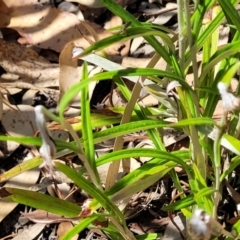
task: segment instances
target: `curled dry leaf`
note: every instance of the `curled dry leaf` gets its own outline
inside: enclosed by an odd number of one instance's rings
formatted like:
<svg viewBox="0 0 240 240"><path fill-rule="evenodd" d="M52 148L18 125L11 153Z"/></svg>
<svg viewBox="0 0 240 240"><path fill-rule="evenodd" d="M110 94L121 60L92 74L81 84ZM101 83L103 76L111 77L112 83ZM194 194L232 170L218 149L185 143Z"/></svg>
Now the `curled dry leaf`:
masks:
<svg viewBox="0 0 240 240"><path fill-rule="evenodd" d="M73 224L70 222L61 222L58 227L57 231L58 239L62 239L63 236L73 228ZM70 239L73 240L77 240L79 235L78 234L76 235L72 238Z"/></svg>
<svg viewBox="0 0 240 240"><path fill-rule="evenodd" d="M81 80L82 72L82 67L78 67L78 60L72 58L72 52L75 46L74 43L70 42L72 43L67 44L63 51L61 52L59 60L60 66L59 86L60 90L60 94L61 96L73 85L77 83ZM91 82L89 85L89 97L91 98L94 89L96 84L96 82ZM77 106L79 106L80 100L80 94L76 97L75 97L73 103L72 101L72 105ZM88 66L89 75L92 75L93 66ZM99 72L101 68L99 68L98 71Z"/></svg>
<svg viewBox="0 0 240 240"><path fill-rule="evenodd" d="M0 12L1 16L0 23L0 27L6 27L16 29L22 37L18 41L22 44L28 44L35 45L41 48L54 50L60 52L67 43L74 41L75 45L85 48L91 45L86 39L88 38L92 39L91 36L83 24L79 21L77 16L68 12L63 12L58 9L54 8L49 5L41 5L38 0L25 0L24 2L20 0L2 0L0 3ZM95 31L99 36L100 39L105 38L111 35L111 33L107 32L100 26L92 22L87 22ZM111 55L119 54L119 48L124 44L118 43L105 49L106 52Z"/></svg>
<svg viewBox="0 0 240 240"><path fill-rule="evenodd" d="M22 216L26 217L32 221L36 223L45 223L49 224L50 223L54 223L63 221L67 221L63 217L57 214L52 213L42 210L37 210L27 213L21 212Z"/></svg>
<svg viewBox="0 0 240 240"><path fill-rule="evenodd" d="M58 64L51 63L42 57L37 54L33 49L27 48L16 43L7 42L1 39L0 40L0 66L7 72L15 74L23 78L27 78L36 86L44 87L45 86L58 86L59 69Z"/></svg>

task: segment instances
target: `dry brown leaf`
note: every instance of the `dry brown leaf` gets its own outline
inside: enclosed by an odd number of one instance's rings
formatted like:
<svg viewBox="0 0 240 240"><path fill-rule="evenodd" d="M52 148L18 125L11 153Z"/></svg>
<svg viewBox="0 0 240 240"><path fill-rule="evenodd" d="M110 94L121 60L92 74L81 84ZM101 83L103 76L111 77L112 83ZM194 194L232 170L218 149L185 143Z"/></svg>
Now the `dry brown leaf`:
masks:
<svg viewBox="0 0 240 240"><path fill-rule="evenodd" d="M34 211L27 213L21 212L21 214L25 217L26 217L32 221L36 223L51 223L65 221L65 219L59 215L57 214L52 213L42 210L34 210Z"/></svg>
<svg viewBox="0 0 240 240"><path fill-rule="evenodd" d="M146 67L149 62L150 62L151 58L142 58L128 57L124 57L122 60L122 67L127 68L138 68L136 67L142 68ZM155 68L161 70L165 70L167 65L167 63L162 59L164 58L160 58L158 62L156 63Z"/></svg>
<svg viewBox="0 0 240 240"><path fill-rule="evenodd" d="M18 110L14 110L10 108L6 105L3 105L3 111L2 122L3 126L7 133L11 136L33 136L37 129L36 126L35 121L35 117L33 109L33 107L26 105L20 105L18 106ZM19 143L11 141L7 141L6 146L9 153L14 151L19 145Z"/></svg>
<svg viewBox="0 0 240 240"><path fill-rule="evenodd" d="M70 222L61 222L58 227L57 232L58 238L56 239L61 239L65 234L73 228L73 224ZM78 234L76 235L72 238L70 239L73 240L77 240L78 238Z"/></svg>
<svg viewBox="0 0 240 240"><path fill-rule="evenodd" d="M121 95L118 89L114 89L111 94L104 103L106 107L122 107L126 106L127 102Z"/></svg>
<svg viewBox="0 0 240 240"><path fill-rule="evenodd" d="M14 202L10 202L3 198L0 198L0 205L5 207L1 207L0 212L0 222L12 211L13 211L18 204Z"/></svg>
<svg viewBox="0 0 240 240"><path fill-rule="evenodd" d="M80 82L82 74L82 67L78 67L78 60L72 58L72 52L74 47L75 47L74 43L70 43L66 45L66 46L63 50L60 55L59 61L60 65L60 74L59 79L60 97L73 85L79 82ZM93 82L89 84L89 97L91 98L94 89L97 82ZM79 106L80 102L80 94L76 97L75 97L73 103L72 101L72 105L77 106ZM93 66L88 66L88 71L89 73L92 69L93 71ZM99 69L98 73L101 70Z"/></svg>
<svg viewBox="0 0 240 240"><path fill-rule="evenodd" d="M21 240L26 239L31 240L36 238L39 233L41 233L44 228L46 224L40 223L36 223L38 224L35 224L28 228L22 229L24 230L15 237L11 239L13 240Z"/></svg>
<svg viewBox="0 0 240 240"><path fill-rule="evenodd" d="M181 235L180 235L179 231L176 227L176 226L176 224L179 228L183 234L184 235L185 235L186 229L186 221L185 217L182 214L175 216L173 219L175 223L175 225L170 221L164 233L164 236L161 238L164 240L169 240L182 239Z"/></svg>
<svg viewBox="0 0 240 240"><path fill-rule="evenodd" d="M16 29L22 37L18 41L22 44L28 44L35 45L41 48L54 50L60 52L67 43L74 41L76 45L85 48L91 45L86 39L86 36L91 39L92 39L90 35L81 22L79 21L77 16L71 13L61 11L48 5L43 5L38 2L38 0L25 0L24 2L20 0L2 0L0 3L0 12L1 16L0 23L0 27L6 27ZM105 38L111 35L111 33L107 32L100 26L91 22L87 22L97 33L100 39ZM118 43L105 49L106 52L111 55L119 54L119 48L124 44ZM79 34L78 28L81 32Z"/></svg>
<svg viewBox="0 0 240 240"><path fill-rule="evenodd" d="M104 27L105 29L109 29L113 28L117 26L119 26L123 24L123 20L118 16L112 16L110 20L106 22L105 23Z"/></svg>
<svg viewBox="0 0 240 240"><path fill-rule="evenodd" d="M77 59L72 59L72 51L74 47L74 44L72 43L68 43L61 53L59 58L60 70L59 83L60 95L60 99L66 91L74 84L80 81L81 69L82 68L78 68L78 66ZM78 96L75 100L76 102L80 100Z"/></svg>
<svg viewBox="0 0 240 240"><path fill-rule="evenodd" d="M67 0L65 1L73 2L77 2L83 5L87 6L91 8L99 8L103 7L102 3L98 0ZM137 0L116 0L117 3L123 6L125 6L129 4L131 4Z"/></svg>
<svg viewBox="0 0 240 240"><path fill-rule="evenodd" d="M5 129L10 136L33 136L37 129L36 125L35 120L34 108L32 106L24 105L18 105L18 110L13 110L8 107L9 106L4 106L3 111L2 123Z"/></svg>
<svg viewBox="0 0 240 240"><path fill-rule="evenodd" d="M29 79L30 82L36 86L44 87L45 86L58 86L59 69L58 64L51 63L42 57L37 54L33 49L27 48L16 43L7 42L1 39L0 40L0 66L6 71L10 73L16 74L21 77Z"/></svg>

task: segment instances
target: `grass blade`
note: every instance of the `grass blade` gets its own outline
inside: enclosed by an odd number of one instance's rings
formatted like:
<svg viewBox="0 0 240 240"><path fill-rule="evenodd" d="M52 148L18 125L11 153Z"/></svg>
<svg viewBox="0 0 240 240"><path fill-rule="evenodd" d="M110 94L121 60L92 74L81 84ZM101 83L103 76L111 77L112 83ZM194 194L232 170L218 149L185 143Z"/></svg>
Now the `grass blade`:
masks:
<svg viewBox="0 0 240 240"><path fill-rule="evenodd" d="M12 201L30 206L34 208L40 209L63 216L73 217L77 216L81 212L81 208L76 204L63 200L48 195L35 192L21 189L11 188L6 188L7 191L12 194L7 198L10 198Z"/></svg>

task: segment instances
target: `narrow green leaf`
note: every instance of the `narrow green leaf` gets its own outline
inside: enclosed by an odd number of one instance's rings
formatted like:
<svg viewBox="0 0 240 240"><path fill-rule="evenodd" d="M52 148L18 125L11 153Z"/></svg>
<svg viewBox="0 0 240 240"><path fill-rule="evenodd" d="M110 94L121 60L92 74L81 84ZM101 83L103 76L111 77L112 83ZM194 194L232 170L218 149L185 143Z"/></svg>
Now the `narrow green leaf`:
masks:
<svg viewBox="0 0 240 240"><path fill-rule="evenodd" d="M192 194L188 196L173 203L167 206L164 206L162 209L162 210L167 211L182 210L180 209L186 208L192 206L196 203Z"/></svg>
<svg viewBox="0 0 240 240"><path fill-rule="evenodd" d="M180 77L175 74L165 71L155 69L151 68L130 68L128 69L118 70L101 73L95 75L87 80L82 79L82 81L72 86L63 96L60 103L59 108L60 115L62 116L66 108L73 98L87 85L91 82L94 81L99 81L109 79L113 79L114 77L135 76L157 76L164 77L175 80L179 81L182 85L188 89L191 89L189 85L186 83L184 79Z"/></svg>
<svg viewBox="0 0 240 240"><path fill-rule="evenodd" d="M197 50L199 51L202 47L204 43L211 35L222 22L224 18L224 13L221 11L211 22L203 32L197 38ZM194 26L196 26L196 30L194 30L193 35L194 33L197 37L198 30L199 32L199 27L201 27L201 24L199 24L200 19L202 19L203 15L201 15L201 16ZM188 65L190 62L190 51L191 50L187 51L185 55L186 59L186 64ZM235 5L240 1L236 0L233 0L230 2L234 5ZM212 0L211 2L208 1L209 4L208 4L207 8L209 8L215 1ZM204 9L201 13L201 14L205 14L205 10ZM198 3L197 8L201 7L201 5L200 3L200 7Z"/></svg>
<svg viewBox="0 0 240 240"><path fill-rule="evenodd" d="M194 199L195 199L207 196L213 194L216 190L215 188L207 187L202 189L197 193L195 194Z"/></svg>
<svg viewBox="0 0 240 240"><path fill-rule="evenodd" d="M153 120L145 120L134 122L123 124L119 126L115 126L114 128L107 129L100 132L94 133L94 141L95 143L114 138L118 136L127 134L133 132L145 130L154 128L173 127L177 127L175 128L188 126L205 125L211 125L215 124L214 120L210 118L205 118L201 117L203 118L198 118L186 119L182 120L177 123L173 123L169 124L165 122L161 121Z"/></svg>
<svg viewBox="0 0 240 240"><path fill-rule="evenodd" d="M9 170L5 172L0 175L0 182L4 182L8 180L13 177L18 175L21 174L21 173L34 168L40 165L43 161L41 157L37 157L23 162L14 167Z"/></svg>
<svg viewBox="0 0 240 240"><path fill-rule="evenodd" d="M114 14L118 16L123 19L124 22L131 22L131 25L134 27L142 27L142 25L136 18L114 1L112 0L98 0ZM164 47L157 41L155 37L151 36L146 36L144 37L155 50L160 56L162 56L165 61L170 65L171 65L171 60L168 53Z"/></svg>
<svg viewBox="0 0 240 240"><path fill-rule="evenodd" d="M98 114L92 113L91 116L91 123L93 128L102 126L109 125L113 124L120 123L121 119L121 115L115 116L113 111L113 115L111 116L103 114ZM83 123L82 122L82 118L80 117L77 119L80 120L76 123L73 123L72 125L73 129L77 131L82 130ZM132 119L136 121L138 118L137 116L133 116Z"/></svg>
<svg viewBox="0 0 240 240"><path fill-rule="evenodd" d="M98 158L96 161L97 166L101 166L107 163L119 160L126 158L143 157L149 157L153 158L155 157L159 157L159 152L163 152L161 150L142 148L137 148L135 149L125 149L114 152L109 153L104 155L103 156ZM171 152L171 154L172 154L185 162L185 159L189 159L189 151L187 150L185 151L181 151ZM87 169L83 168L78 172L81 174L85 173Z"/></svg>
<svg viewBox="0 0 240 240"><path fill-rule="evenodd" d="M88 86L87 84L82 90L81 99L81 106L82 126L82 138L87 159L98 182L100 185L100 179L96 168L95 155L94 145L93 140L93 136L91 123L90 110L90 104ZM83 67L83 75L82 73L83 80L81 81L85 81L88 77L88 71L87 64L88 63L84 62Z"/></svg>
<svg viewBox="0 0 240 240"><path fill-rule="evenodd" d="M114 35L96 42L92 45L84 50L79 56L80 58L94 51L98 51L103 49L117 42L124 41L141 36L143 37L148 36L158 36L162 38L167 45L173 52L175 49L174 44L173 44L171 39L170 38L167 34L160 31L157 31L148 27L140 26L142 27L136 27L130 28L118 33L115 33Z"/></svg>
<svg viewBox="0 0 240 240"><path fill-rule="evenodd" d="M172 210L181 210L181 209L189 207L195 204L196 204L195 198L196 199L202 197L204 197L208 195L212 194L217 190L213 188L203 188L205 189L201 189L195 196L192 194L171 204L167 206L163 207L163 210L167 211Z"/></svg>
<svg viewBox="0 0 240 240"><path fill-rule="evenodd" d="M221 143L222 145L229 150L239 155L240 155L240 141L232 136L227 134L225 134L222 136Z"/></svg>
<svg viewBox="0 0 240 240"><path fill-rule="evenodd" d="M238 12L235 8L232 2L228 0L218 0L218 2L222 8L223 12L224 12L226 17L228 18L226 19L230 19L232 24L237 28L238 32L240 32L240 18Z"/></svg>
<svg viewBox="0 0 240 240"><path fill-rule="evenodd" d="M234 169L240 165L240 156L237 156L233 158L230 163L230 167L229 165L228 167L222 174L220 178L220 182L221 182L230 174L231 174Z"/></svg>
<svg viewBox="0 0 240 240"><path fill-rule="evenodd" d="M59 199L48 195L35 192L31 191L13 188L6 188L7 191L12 194L10 197L14 202L20 203L35 208L40 209L63 216L73 217L78 216L78 215L81 211L81 207L68 201Z"/></svg>
<svg viewBox="0 0 240 240"><path fill-rule="evenodd" d="M195 39L198 39L200 29L202 25L203 24L201 24L204 17L204 16L209 9L215 2L215 0L205 0L203 1L199 1L194 3L198 5L195 6L195 10L191 18L191 21L193 25L193 28L192 33Z"/></svg>
<svg viewBox="0 0 240 240"><path fill-rule="evenodd" d="M174 159L175 155L179 160L179 162L181 158L186 159L189 157L189 152L187 151L180 151L168 153L167 152L156 149L140 148L136 148L134 149L125 149L114 152L109 153L102 156L97 159L97 166L100 166L109 162L110 162L122 159L134 157L143 157L158 158L162 153L163 159L167 154L168 158L173 158L169 155L172 155ZM185 162L184 165L185 167Z"/></svg>
<svg viewBox="0 0 240 240"><path fill-rule="evenodd" d="M60 163L55 163L56 167L68 177L73 180L73 181L77 186L85 191L91 196L97 200L107 211L115 217L122 223L123 223L123 216L121 212L104 193L93 185L75 170L65 165Z"/></svg>
<svg viewBox="0 0 240 240"><path fill-rule="evenodd" d="M204 78L215 65L222 60L225 59L230 56L235 54L236 53L240 51L240 41L237 41L230 43L225 46L221 48L213 55L209 61L209 62L204 68L200 77L199 81L202 82Z"/></svg>
<svg viewBox="0 0 240 240"><path fill-rule="evenodd" d="M240 220L239 220L234 224L233 229L236 235L236 240L238 235L239 237L240 233ZM230 239L229 237L228 240Z"/></svg>
<svg viewBox="0 0 240 240"><path fill-rule="evenodd" d="M161 234L155 233L151 233L149 234L145 234L136 236L136 239L139 240L152 240L161 239L159 238L163 235Z"/></svg>
<svg viewBox="0 0 240 240"><path fill-rule="evenodd" d="M21 137L5 136L0 136L0 141L12 141L27 145L32 146L41 146L42 142L42 140L38 137L33 137L27 136Z"/></svg>
<svg viewBox="0 0 240 240"><path fill-rule="evenodd" d="M12 141L17 142L21 144L32 146L40 146L42 145L42 141L41 138L35 137L26 136L22 137L3 136L0 136L0 141ZM58 149L67 149L71 150L75 152L79 152L79 150L74 143L68 143L64 141L56 139L54 139L54 143L55 142Z"/></svg>
<svg viewBox="0 0 240 240"><path fill-rule="evenodd" d="M236 62L238 63L233 64L226 72L223 76L222 80L220 81L222 82L226 84L228 85L226 86L229 86L232 80L232 79L235 75L237 71L238 71L240 66L240 62Z"/></svg>
<svg viewBox="0 0 240 240"><path fill-rule="evenodd" d="M162 151L158 150L159 154L158 158L155 158L141 166L141 167L131 172L118 181L112 188L107 191L107 194L110 195L116 194L120 196L124 196L123 192L126 192L126 188L133 194L146 188L155 182L150 181L153 179L156 181L168 172L170 170L177 164L186 166L186 164L183 160L172 154ZM191 178L191 174L189 171L189 167L187 167L186 171L187 171L190 178Z"/></svg>
<svg viewBox="0 0 240 240"><path fill-rule="evenodd" d="M61 240L66 240L73 239L73 237L79 233L80 233L88 227L93 221L97 220L98 216L97 215L93 215L91 216L90 216L84 219L80 219L82 220L77 224L62 237L61 236Z"/></svg>

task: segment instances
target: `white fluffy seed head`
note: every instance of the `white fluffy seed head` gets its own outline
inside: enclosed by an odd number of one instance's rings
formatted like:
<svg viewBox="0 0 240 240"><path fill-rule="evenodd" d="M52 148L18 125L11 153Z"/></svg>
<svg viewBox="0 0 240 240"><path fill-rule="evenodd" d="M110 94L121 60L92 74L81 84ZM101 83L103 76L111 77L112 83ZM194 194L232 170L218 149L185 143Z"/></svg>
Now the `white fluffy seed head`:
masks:
<svg viewBox="0 0 240 240"><path fill-rule="evenodd" d="M225 83L221 82L219 82L217 86L220 94L222 95L226 93L228 89L228 87Z"/></svg>
<svg viewBox="0 0 240 240"><path fill-rule="evenodd" d="M205 211L201 209L196 209L198 210L195 210L192 216L189 220L188 225L189 223L189 234L191 237L191 239L198 240L202 239L203 240L209 240L211 237L211 217Z"/></svg>
<svg viewBox="0 0 240 240"><path fill-rule="evenodd" d="M222 104L224 111L224 112L228 112L233 111L239 108L240 108L240 98L235 96L234 94L228 91L228 87L225 83L221 82L219 82L217 86L222 99Z"/></svg>

